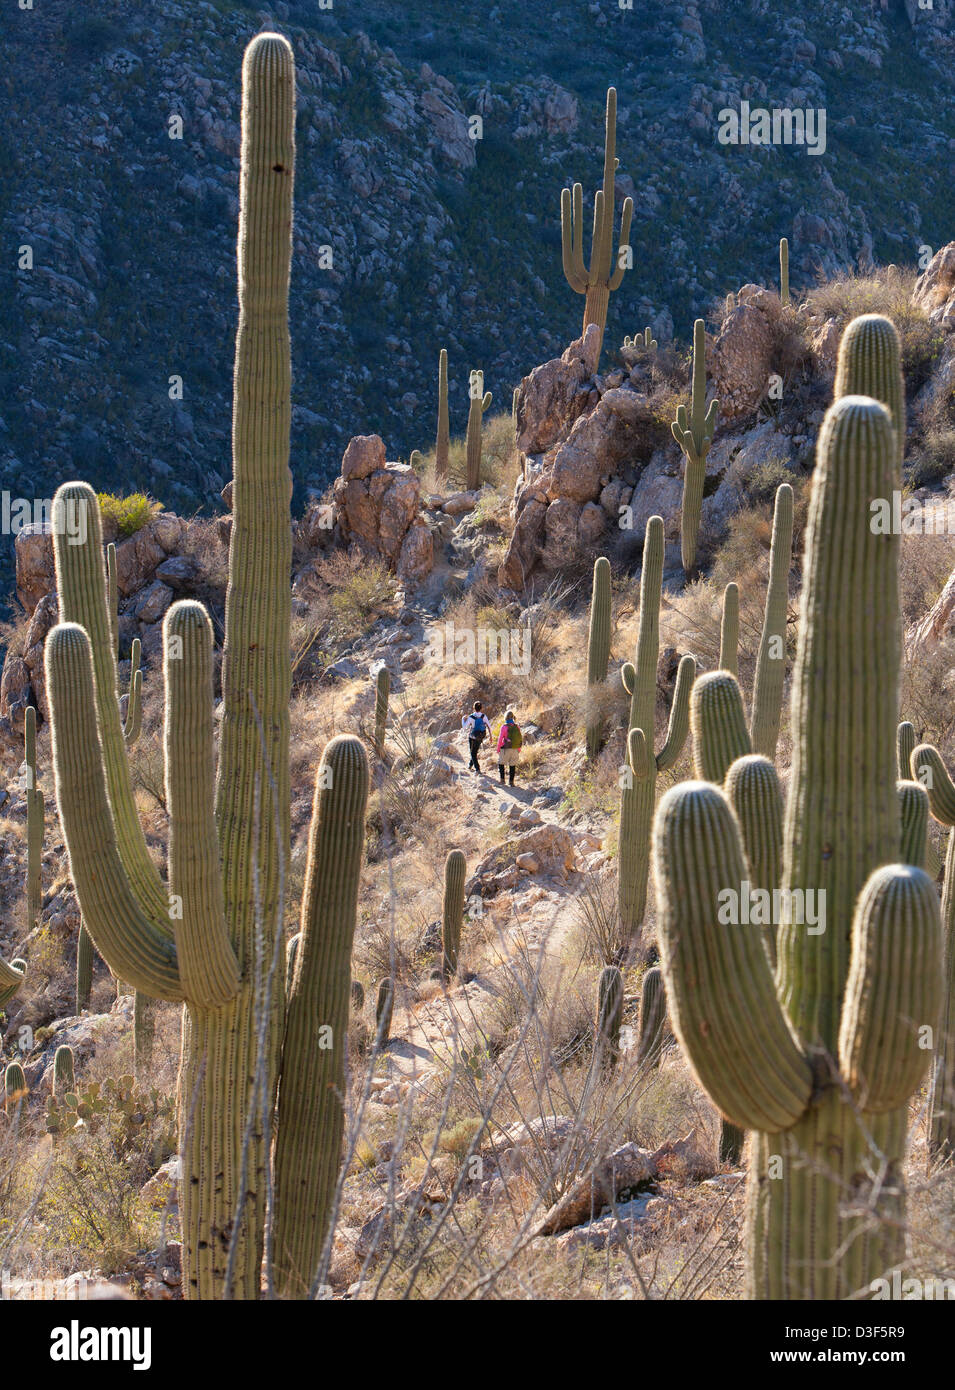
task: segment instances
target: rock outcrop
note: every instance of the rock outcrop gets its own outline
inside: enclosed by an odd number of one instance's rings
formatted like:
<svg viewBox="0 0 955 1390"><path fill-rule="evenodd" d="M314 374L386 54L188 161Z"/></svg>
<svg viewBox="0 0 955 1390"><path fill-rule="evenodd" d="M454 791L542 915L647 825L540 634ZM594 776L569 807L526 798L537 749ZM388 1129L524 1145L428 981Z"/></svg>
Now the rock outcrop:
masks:
<svg viewBox="0 0 955 1390"><path fill-rule="evenodd" d="M420 481L410 465L386 461L384 444L379 435L355 436L345 450L340 478L335 481L333 492L337 527L344 544L358 547L362 554L382 558L405 584L417 586L430 574L434 561L433 534L422 513Z"/></svg>

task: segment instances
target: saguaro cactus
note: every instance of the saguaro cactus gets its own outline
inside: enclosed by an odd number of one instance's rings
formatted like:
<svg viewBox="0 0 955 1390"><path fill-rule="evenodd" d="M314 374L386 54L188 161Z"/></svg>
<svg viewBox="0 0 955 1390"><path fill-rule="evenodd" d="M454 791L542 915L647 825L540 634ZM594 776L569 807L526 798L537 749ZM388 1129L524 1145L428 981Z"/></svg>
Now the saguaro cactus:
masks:
<svg viewBox="0 0 955 1390"><path fill-rule="evenodd" d="M657 340L653 338L651 326L647 326L642 334L637 334L633 336L624 336L623 347L641 347L649 351L656 349L658 345Z"/></svg>
<svg viewBox="0 0 955 1390"><path fill-rule="evenodd" d="M721 789L698 781L675 787L662 799L656 823L655 854L662 960L675 1030L696 1074L726 1118L755 1133L747 1191L748 1292L759 1299L847 1298L897 1266L904 1255L903 1162L907 1099L925 1070L919 1030L938 1021L941 946L938 900L929 877L917 867L899 864L899 806L894 773L899 659L898 538L870 531L868 500L886 494L894 472L895 442L889 413L871 398L845 397L830 408L820 434L803 569L805 580L793 687L793 762L784 825L783 909L775 978L761 935L749 926L716 925L721 893L738 890L746 873L738 821ZM824 892L825 930L811 930L797 907L809 892Z"/></svg>
<svg viewBox="0 0 955 1390"><path fill-rule="evenodd" d="M775 756L779 733L785 675L786 639L789 576L792 562L793 515L794 489L787 483L782 483L776 490L769 568L769 578L764 611L764 618L757 658L751 716L751 734L754 751L772 760Z"/></svg>
<svg viewBox="0 0 955 1390"><path fill-rule="evenodd" d="M379 1045L382 1046L389 1040L394 1001L394 981L389 977L385 977L379 982L376 998L376 1034Z"/></svg>
<svg viewBox="0 0 955 1390"><path fill-rule="evenodd" d="M44 798L37 781L36 738L36 710L32 705L25 708L25 748L27 831L27 900L28 922L31 929L38 923L42 905L42 852L44 829Z"/></svg>
<svg viewBox="0 0 955 1390"><path fill-rule="evenodd" d="M375 748L380 756L384 748L390 691L390 673L386 665L382 664L378 669L376 675L375 724Z"/></svg>
<svg viewBox="0 0 955 1390"><path fill-rule="evenodd" d="M351 960L364 842L364 825L369 779L368 762L360 739L339 735L326 746L316 784L302 911L300 942L288 999L275 1154L275 1262L278 1291L286 1297L305 1297L317 1271L325 1244L340 1165L344 1122L345 1052L351 993Z"/></svg>
<svg viewBox="0 0 955 1390"><path fill-rule="evenodd" d="M657 1067L668 1038L666 998L663 977L659 967L653 966L644 973L641 989L641 1001L637 1058L638 1066Z"/></svg>
<svg viewBox="0 0 955 1390"><path fill-rule="evenodd" d="M781 303L785 306L790 304L789 269L789 248L788 239L784 237L780 239L779 248L780 278L780 295Z"/></svg>
<svg viewBox="0 0 955 1390"><path fill-rule="evenodd" d="M75 1089L74 1057L73 1049L65 1044L57 1048L54 1056L52 1086L53 1096L59 1097Z"/></svg>
<svg viewBox="0 0 955 1390"><path fill-rule="evenodd" d="M608 1071L613 1071L619 1056L620 1035L623 1013L623 975L617 966L607 966L601 972L598 983L598 993L595 1026L595 1048L598 1062Z"/></svg>
<svg viewBox="0 0 955 1390"><path fill-rule="evenodd" d="M448 357L446 348L440 350L439 361L438 415L437 420L435 455L435 467L436 477L443 480L447 478L448 472L450 440L448 397Z"/></svg>
<svg viewBox="0 0 955 1390"><path fill-rule="evenodd" d="M132 747L137 741L141 732L142 708L141 642L138 637L133 639L131 646L131 668L126 717L123 726L124 739L127 747ZM118 584L116 550L115 544L109 543L106 549L108 598L113 646L118 650Z"/></svg>
<svg viewBox="0 0 955 1390"><path fill-rule="evenodd" d="M618 878L618 910L621 956L630 954L639 940L646 904L652 824L658 774L674 766L683 749L689 728L689 700L696 669L694 657L685 655L679 664L666 741L658 754L654 754L657 675L659 656L659 622L664 552L664 525L660 516L647 519L641 579L639 625L634 664L626 663L621 670L622 684L631 698L627 766L622 770L619 823Z"/></svg>
<svg viewBox="0 0 955 1390"><path fill-rule="evenodd" d="M290 351L287 325L294 157L295 80L292 47L280 35L261 33L248 46L244 60L238 261L239 319L235 365L233 514L225 620L218 776L213 773L212 626L201 604L179 601L164 622L165 752L170 834L168 887L153 865L136 815L116 693L116 666L96 498L84 484L66 484L57 494L55 510L73 503L87 512L86 544L69 546L54 534L61 622L48 637L46 655L59 809L84 922L112 971L148 996L186 1003L180 1083L181 1203L186 1296L256 1298L259 1293L266 1207L269 1193L267 1142L285 1032L285 980L278 958L284 936L281 909L290 851L289 747L291 544L289 449ZM301 1134L283 1139L282 1182L310 1190L311 1175L293 1175L305 1150ZM289 1035L282 1092L291 1106L302 1062L297 1021ZM346 870L328 869L325 912L344 912ZM291 1001L301 987L312 1000L313 966L297 962ZM345 1046L345 1027L335 1027L332 1049ZM310 1286L315 1270L299 1267L294 1276ZM329 998L348 995L348 969L343 991L328 982ZM337 941L327 967L339 972ZM323 1146L317 1162L334 1162Z"/></svg>
<svg viewBox="0 0 955 1390"><path fill-rule="evenodd" d="M483 429L483 415L490 407L492 400L491 392L484 393L484 376L482 371L476 370L470 373L469 392L470 401L466 439L466 485L469 490L477 490L481 485L481 472Z"/></svg>
<svg viewBox="0 0 955 1390"><path fill-rule="evenodd" d="M738 680L739 616L739 590L736 582L729 582L724 590L721 618L719 668L732 673Z"/></svg>
<svg viewBox="0 0 955 1390"><path fill-rule="evenodd" d="M944 968L942 1012L932 1078L929 1127L929 1157L947 1160L955 1155L955 834L950 829L946 857L941 906L944 941ZM955 826L955 789L941 756L931 744L920 744L911 752L912 775L927 792L932 815L940 823L948 827Z"/></svg>
<svg viewBox="0 0 955 1390"><path fill-rule="evenodd" d="M22 1065L17 1062L11 1062L6 1067L4 1077L5 1112L8 1116L17 1113L21 1102L27 1097L28 1090Z"/></svg>
<svg viewBox="0 0 955 1390"><path fill-rule="evenodd" d="M607 680L611 641L611 618L612 614L611 571L609 560L601 555L594 564L588 647L588 661L587 684L591 698L588 704L586 731L587 756L591 759L597 758L602 741L603 725L599 708L593 696L595 689Z"/></svg>
<svg viewBox="0 0 955 1390"><path fill-rule="evenodd" d="M692 387L690 413L682 403L677 408L676 418L671 425L672 434L684 453L685 462L681 517L681 551L684 571L690 575L695 568L706 468L706 460L713 438L720 403L715 399L706 407L705 325L703 319L696 319L694 329Z"/></svg>
<svg viewBox="0 0 955 1390"><path fill-rule="evenodd" d="M615 153L616 125L616 91L612 86L607 92L604 171L602 188L595 193L592 246L589 264L585 264L583 254L583 193L581 184L575 183L572 189L563 189L561 197L562 254L564 274L572 289L585 296L582 336L593 322L599 326L601 346L605 332L610 293L619 287L631 258L629 240L633 203L629 196L625 198L622 209L619 248L615 260L613 250L615 203L615 173L618 163Z"/></svg>
<svg viewBox="0 0 955 1390"><path fill-rule="evenodd" d="M444 887L442 909L442 946L443 950L442 973L446 979L457 975L465 898L465 886L467 867L465 854L459 850L451 850L448 855L445 864Z"/></svg>
<svg viewBox="0 0 955 1390"><path fill-rule="evenodd" d="M876 314L866 314L853 319L845 330L840 341L834 387L834 400L850 395L867 395L883 404L891 415L896 441L896 468L894 484L899 487L906 434L905 411L905 392L901 361L901 346L897 329L890 319Z"/></svg>

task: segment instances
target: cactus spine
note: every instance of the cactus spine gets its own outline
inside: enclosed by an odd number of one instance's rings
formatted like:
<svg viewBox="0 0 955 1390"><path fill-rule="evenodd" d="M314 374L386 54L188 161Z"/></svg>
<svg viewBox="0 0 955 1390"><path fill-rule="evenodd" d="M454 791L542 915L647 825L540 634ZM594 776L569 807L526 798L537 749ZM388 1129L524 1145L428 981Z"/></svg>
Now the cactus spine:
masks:
<svg viewBox="0 0 955 1390"><path fill-rule="evenodd" d="M719 667L738 678L739 616L739 590L736 582L730 582L724 589L721 619Z"/></svg>
<svg viewBox="0 0 955 1390"><path fill-rule="evenodd" d="M54 1057L53 1069L52 1090L54 1096L59 1097L75 1090L74 1055L71 1047L64 1045L57 1048Z"/></svg>
<svg viewBox="0 0 955 1390"><path fill-rule="evenodd" d="M596 687L602 685L607 680L611 641L611 570L609 560L605 557L598 557L594 565L588 648L588 690L592 697ZM588 705L586 736L587 756L595 760L600 750L603 730L599 710L593 697Z"/></svg>
<svg viewBox="0 0 955 1390"><path fill-rule="evenodd" d="M696 319L694 327L693 360L691 404L689 415L684 405L679 405L671 430L685 457L684 482L681 513L681 552L684 571L690 575L695 568L706 468L706 460L713 438L720 403L715 399L706 407L705 325L703 319Z"/></svg>
<svg viewBox="0 0 955 1390"><path fill-rule="evenodd" d="M38 923L42 905L42 852L44 829L44 798L37 781L36 742L36 710L32 705L25 708L25 745L27 832L27 901L28 923L31 930Z"/></svg>
<svg viewBox="0 0 955 1390"><path fill-rule="evenodd" d="M624 688L631 698L626 764L621 780L618 863L618 910L621 956L629 955L638 943L645 910L657 774L673 767L683 750L689 727L689 698L696 670L693 656L684 656L679 665L666 740L659 754L654 754L657 672L659 657L659 622L664 552L664 523L659 516L648 518L645 534L641 580L639 622L635 662L625 664L620 673Z"/></svg>
<svg viewBox="0 0 955 1390"><path fill-rule="evenodd" d="M623 975L617 966L607 966L601 972L598 983L598 995L595 1028L596 1053L598 1061L608 1072L615 1068L619 1055L620 1035L623 1013Z"/></svg>
<svg viewBox="0 0 955 1390"><path fill-rule="evenodd" d="M7 1065L4 1076L5 1112L8 1116L17 1113L21 1103L26 1097L28 1093L23 1066L17 1062L12 1062Z"/></svg>
<svg viewBox="0 0 955 1390"><path fill-rule="evenodd" d="M637 1058L638 1066L656 1068L659 1064L663 1049L668 1039L666 999L663 977L659 967L653 966L645 972L641 987L641 999Z"/></svg>
<svg viewBox="0 0 955 1390"><path fill-rule="evenodd" d="M384 748L390 691L390 674L387 666L381 665L376 674L375 725L375 748L380 757Z"/></svg>
<svg viewBox="0 0 955 1390"><path fill-rule="evenodd" d="M483 415L490 407L492 400L491 392L484 393L484 376L482 371L476 370L470 373L469 391L470 401L467 427L466 444L466 487L470 490L477 490L481 485L482 440L483 434Z"/></svg>
<svg viewBox="0 0 955 1390"><path fill-rule="evenodd" d="M779 248L780 278L780 297L782 305L787 307L790 303L789 268L789 248L788 239L784 237L780 239Z"/></svg>
<svg viewBox="0 0 955 1390"><path fill-rule="evenodd" d="M326 746L316 784L301 920L301 936L288 1000L275 1155L275 1261L278 1292L284 1297L305 1298L319 1266L327 1236L340 1164L344 1124L345 1054L351 995L351 959L364 850L364 829L369 780L368 762L360 739L339 735Z"/></svg>
<svg viewBox="0 0 955 1390"><path fill-rule="evenodd" d="M938 901L930 879L917 867L898 864L899 813L895 779L896 694L899 666L898 537L872 534L868 500L888 494L894 471L895 442L889 413L872 399L847 396L830 408L820 435L805 551L805 581L793 686L793 762L784 826L783 912L775 977L759 933L716 925L719 894L742 883L745 870L737 819L720 789L697 781L672 789L662 800L656 823L655 856L663 967L676 1033L697 1075L727 1119L756 1133L747 1186L747 1275L751 1297L793 1299L847 1298L899 1264L904 1255L903 1159L907 1100L925 1069L917 1030L935 1024L939 1008L940 932ZM825 891L826 931L813 933L794 918L792 892Z"/></svg>
<svg viewBox="0 0 955 1390"><path fill-rule="evenodd" d="M776 490L769 568L769 578L754 682L751 727L753 750L771 760L775 758L780 726L785 670L789 577L792 559L793 515L793 488L784 482Z"/></svg>
<svg viewBox="0 0 955 1390"><path fill-rule="evenodd" d="M632 258L629 243L633 205L631 197L625 198L622 210L619 247L615 261L613 250L613 239L615 208L615 173L618 163L615 153L616 127L616 91L612 86L607 92L603 186L595 193L592 247L589 265L583 261L583 193L581 184L575 183L572 189L563 189L561 197L562 260L565 277L573 290L586 296L581 337L592 323L598 324L600 337L597 354L598 361L605 330L610 294L619 287Z"/></svg>
<svg viewBox="0 0 955 1390"><path fill-rule="evenodd" d="M212 626L201 604L179 601L164 622L165 753L170 832L168 889L147 852L134 804L116 693L116 669L96 498L84 484L67 484L58 491L55 507L86 506L87 543L56 546L61 619L46 641L47 676L51 702L58 803L81 910L92 939L114 973L151 997L186 1003L180 1083L184 1289L188 1298L259 1297L268 1185L267 1137L281 1069L285 1018L284 971L276 965L284 928L280 913L290 849L289 741L291 562L289 443L291 372L288 315L294 157L295 76L291 45L279 35L262 33L253 38L244 58L238 262L239 318L235 364L233 518L226 603L218 777L213 774ZM311 1190L312 1175L289 1176L303 1159L302 1136L289 1133L283 1141L281 1186ZM287 1076L304 1070L296 1023L286 1046ZM345 869L322 912L345 914ZM291 992L311 988L314 967L299 961ZM328 968L338 980L339 937L328 948ZM345 1028L333 1028L332 1051L345 1046ZM330 978L322 987L347 999L347 969L343 991ZM315 1271L299 1267L294 1276L310 1286Z"/></svg>
<svg viewBox="0 0 955 1390"><path fill-rule="evenodd" d="M442 973L445 978L453 977L458 971L460 946L465 896L466 858L461 850L453 850L446 856L442 913L442 944L443 952Z"/></svg>
<svg viewBox="0 0 955 1390"><path fill-rule="evenodd" d="M441 349L439 357L439 377L438 410L435 451L435 470L437 479L445 480L448 474L450 439L448 396L448 357L446 349Z"/></svg>

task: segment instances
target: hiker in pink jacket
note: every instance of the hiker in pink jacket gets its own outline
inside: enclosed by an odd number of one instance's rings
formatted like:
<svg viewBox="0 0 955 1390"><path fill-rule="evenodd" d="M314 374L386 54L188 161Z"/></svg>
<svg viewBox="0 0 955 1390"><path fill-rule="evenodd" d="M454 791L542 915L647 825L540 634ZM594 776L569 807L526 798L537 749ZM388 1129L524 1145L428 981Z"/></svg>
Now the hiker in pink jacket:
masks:
<svg viewBox="0 0 955 1390"><path fill-rule="evenodd" d="M514 786L516 767L519 759L522 742L522 735L512 712L508 712L499 732L497 743L498 762L501 784L505 783L505 768L509 769L509 785Z"/></svg>

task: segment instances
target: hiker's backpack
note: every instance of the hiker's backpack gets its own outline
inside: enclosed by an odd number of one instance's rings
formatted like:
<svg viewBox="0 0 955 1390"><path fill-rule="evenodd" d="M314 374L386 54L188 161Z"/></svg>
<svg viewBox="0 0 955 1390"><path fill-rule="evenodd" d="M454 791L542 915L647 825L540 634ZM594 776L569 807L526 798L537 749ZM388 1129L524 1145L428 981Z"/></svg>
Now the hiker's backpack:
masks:
<svg viewBox="0 0 955 1390"><path fill-rule="evenodd" d="M465 726L469 738L478 740L479 743L484 741L488 732L488 724L485 716L480 713L473 713L467 717ZM480 725L477 720L481 721Z"/></svg>
<svg viewBox="0 0 955 1390"><path fill-rule="evenodd" d="M509 726L508 747L512 750L518 750L522 747L523 737L520 729L516 722L512 722Z"/></svg>

